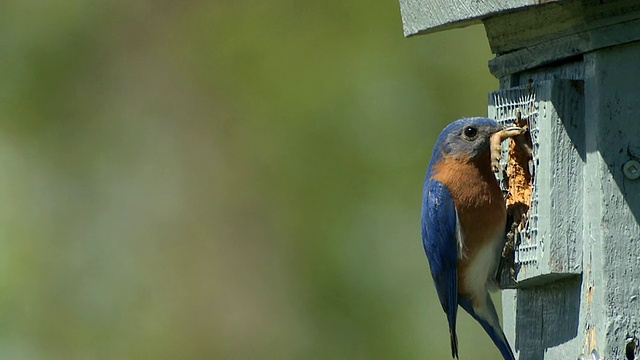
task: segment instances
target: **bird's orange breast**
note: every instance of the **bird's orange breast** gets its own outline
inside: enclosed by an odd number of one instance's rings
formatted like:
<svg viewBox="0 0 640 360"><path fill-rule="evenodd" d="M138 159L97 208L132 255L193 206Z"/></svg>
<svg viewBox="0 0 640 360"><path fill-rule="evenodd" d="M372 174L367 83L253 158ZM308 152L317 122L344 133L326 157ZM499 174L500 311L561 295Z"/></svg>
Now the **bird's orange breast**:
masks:
<svg viewBox="0 0 640 360"><path fill-rule="evenodd" d="M454 201L460 226L464 240L461 254L458 254L459 261L458 268L458 276L463 275L475 255L491 243L502 240L506 221L506 208L501 189L490 167L489 153L487 155L474 160L459 159L445 156L438 164L434 165L434 179L441 182L450 192ZM463 283L460 278L459 284Z"/></svg>

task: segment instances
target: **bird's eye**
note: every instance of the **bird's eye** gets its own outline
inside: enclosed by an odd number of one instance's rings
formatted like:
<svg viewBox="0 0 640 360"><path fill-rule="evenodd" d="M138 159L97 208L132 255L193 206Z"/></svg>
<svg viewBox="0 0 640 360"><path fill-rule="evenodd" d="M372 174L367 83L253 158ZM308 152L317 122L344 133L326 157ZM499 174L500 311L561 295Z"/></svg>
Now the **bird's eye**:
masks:
<svg viewBox="0 0 640 360"><path fill-rule="evenodd" d="M477 130L476 128L471 126L468 126L464 128L463 132L466 137L471 138L475 137L477 134Z"/></svg>

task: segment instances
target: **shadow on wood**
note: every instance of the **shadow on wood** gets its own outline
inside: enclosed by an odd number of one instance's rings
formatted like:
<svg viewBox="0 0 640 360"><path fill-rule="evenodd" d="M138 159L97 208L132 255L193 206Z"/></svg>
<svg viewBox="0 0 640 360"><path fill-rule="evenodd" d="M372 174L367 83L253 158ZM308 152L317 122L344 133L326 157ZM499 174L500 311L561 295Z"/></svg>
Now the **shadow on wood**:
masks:
<svg viewBox="0 0 640 360"><path fill-rule="evenodd" d="M520 289L517 294L516 333L515 347L519 354L519 360L536 360L543 359L545 350L559 345L575 338L578 332L580 305L580 295L582 279L579 275L574 277L542 286Z"/></svg>

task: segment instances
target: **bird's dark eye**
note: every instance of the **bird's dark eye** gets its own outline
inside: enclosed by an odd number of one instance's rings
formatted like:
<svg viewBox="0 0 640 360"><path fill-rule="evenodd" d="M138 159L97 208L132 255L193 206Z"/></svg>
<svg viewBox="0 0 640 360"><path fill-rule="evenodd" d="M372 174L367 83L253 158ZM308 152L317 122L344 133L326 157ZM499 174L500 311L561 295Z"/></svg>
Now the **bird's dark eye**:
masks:
<svg viewBox="0 0 640 360"><path fill-rule="evenodd" d="M464 135L469 138L472 138L476 136L477 134L477 130L476 128L471 126L468 126L463 129L463 131Z"/></svg>

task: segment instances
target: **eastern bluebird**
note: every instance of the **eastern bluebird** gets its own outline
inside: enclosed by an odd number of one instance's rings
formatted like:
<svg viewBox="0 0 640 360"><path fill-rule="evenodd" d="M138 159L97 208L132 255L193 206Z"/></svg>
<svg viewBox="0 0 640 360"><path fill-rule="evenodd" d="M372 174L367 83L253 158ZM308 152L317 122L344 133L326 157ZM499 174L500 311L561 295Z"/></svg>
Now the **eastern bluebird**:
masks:
<svg viewBox="0 0 640 360"><path fill-rule="evenodd" d="M429 262L432 275L440 302L448 318L452 353L454 359L458 359L458 345L456 331L456 318L459 305L478 321L498 348L505 360L516 360L500 325L497 312L487 290L497 290L496 273L505 236L506 208L502 192L492 170L495 160L492 155L503 139L524 133L524 129L515 127L505 128L493 120L485 118L464 118L449 124L440 134L435 145L424 183L421 221L423 243Z"/></svg>

